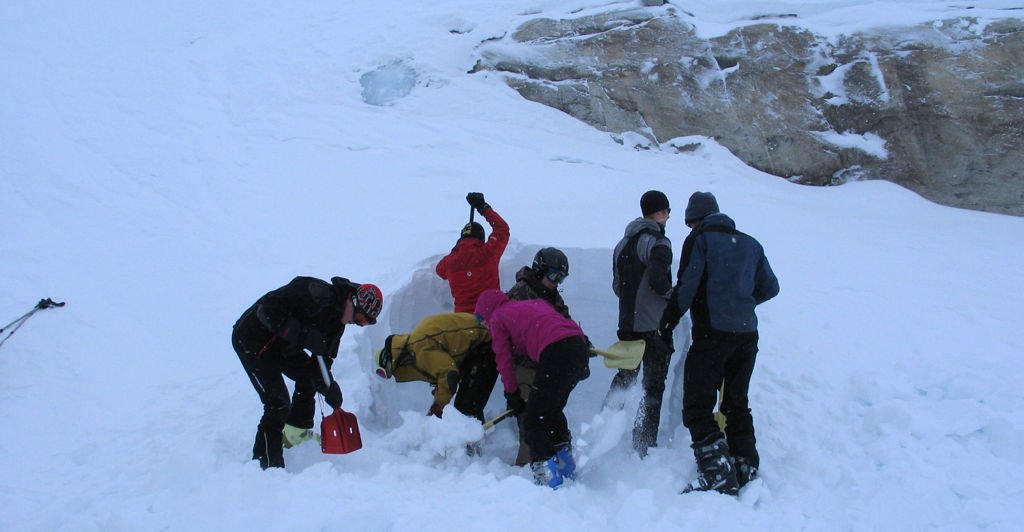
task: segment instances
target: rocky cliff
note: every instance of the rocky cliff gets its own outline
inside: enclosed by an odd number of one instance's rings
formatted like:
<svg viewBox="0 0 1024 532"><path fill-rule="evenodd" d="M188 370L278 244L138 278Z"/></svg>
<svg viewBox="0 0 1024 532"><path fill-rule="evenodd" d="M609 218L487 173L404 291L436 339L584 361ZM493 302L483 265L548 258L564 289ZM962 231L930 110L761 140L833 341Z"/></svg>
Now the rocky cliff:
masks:
<svg viewBox="0 0 1024 532"><path fill-rule="evenodd" d="M711 136L751 166L808 185L834 185L861 179L884 179L897 183L941 204L1024 216L1024 20L1018 17L983 23L971 18L940 20L920 26L879 28L875 31L827 38L779 21L744 26L717 38L701 39L685 13L673 7L643 8L565 20L533 19L503 38L482 43L476 69L508 73L507 82L525 97L561 110L600 129L615 133L640 132L655 146L678 137L694 135Z"/></svg>

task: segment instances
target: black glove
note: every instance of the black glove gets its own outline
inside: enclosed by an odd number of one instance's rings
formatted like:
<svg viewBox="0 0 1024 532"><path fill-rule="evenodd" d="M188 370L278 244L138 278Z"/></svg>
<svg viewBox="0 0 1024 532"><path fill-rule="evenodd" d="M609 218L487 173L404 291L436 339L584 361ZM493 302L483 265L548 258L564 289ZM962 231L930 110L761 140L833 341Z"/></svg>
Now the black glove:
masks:
<svg viewBox="0 0 1024 532"><path fill-rule="evenodd" d="M662 342L663 342L669 351L670 352L675 352L674 345L673 334L674 328L666 325L659 328L657 333Z"/></svg>
<svg viewBox="0 0 1024 532"><path fill-rule="evenodd" d="M325 391L321 392L323 395L326 402L334 409L338 409L342 406L343 400L343 395L339 385L335 380Z"/></svg>
<svg viewBox="0 0 1024 532"><path fill-rule="evenodd" d="M514 394L506 393L504 394L506 401L506 409L514 412L511 414L517 416L525 409L526 403L522 398L520 392L516 391Z"/></svg>
<svg viewBox="0 0 1024 532"><path fill-rule="evenodd" d="M485 202L484 195L485 194L477 192L470 192L466 198L468 203L482 215L485 211L491 207Z"/></svg>

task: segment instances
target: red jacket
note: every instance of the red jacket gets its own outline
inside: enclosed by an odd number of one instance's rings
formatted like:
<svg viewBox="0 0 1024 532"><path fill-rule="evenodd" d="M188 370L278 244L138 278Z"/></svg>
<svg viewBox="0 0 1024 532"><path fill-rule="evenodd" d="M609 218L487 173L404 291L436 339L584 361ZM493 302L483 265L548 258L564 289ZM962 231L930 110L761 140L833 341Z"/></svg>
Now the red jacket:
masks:
<svg viewBox="0 0 1024 532"><path fill-rule="evenodd" d="M486 242L473 237L465 237L460 239L451 253L442 259L436 267L436 272L439 277L449 281L451 292L455 302L455 312L473 312L480 293L488 289L500 289L499 262L509 240L510 232L508 223L491 207L482 214L493 230Z"/></svg>

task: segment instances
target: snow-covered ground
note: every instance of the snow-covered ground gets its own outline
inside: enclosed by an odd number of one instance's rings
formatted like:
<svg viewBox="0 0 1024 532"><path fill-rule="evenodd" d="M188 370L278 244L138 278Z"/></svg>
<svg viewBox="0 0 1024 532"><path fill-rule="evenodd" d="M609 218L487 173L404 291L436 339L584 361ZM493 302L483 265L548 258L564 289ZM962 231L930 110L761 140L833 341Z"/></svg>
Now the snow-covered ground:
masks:
<svg viewBox="0 0 1024 532"><path fill-rule="evenodd" d="M0 246L0 326L47 296L68 306L39 312L0 348L0 530L705 530L951 530L1020 528L1024 471L1024 341L1018 333L1024 311L1024 219L942 207L885 182L860 182L833 188L807 188L751 170L707 138L696 152L634 151L557 111L523 100L494 74L469 74L476 45L536 16L567 17L638 5L609 1L276 2L8 2L0 6L0 204L5 230ZM429 386L381 381L371 374L371 357L389 332L406 332L424 316L452 308L446 286L430 273L468 217L465 192L480 190L511 225L513 237L503 263L503 287L540 246L561 246L572 262L563 297L596 345L613 342L616 306L610 287L610 251L648 188L665 190L679 213L695 189L715 192L723 210L763 243L782 286L781 296L760 308L761 351L750 389L765 486L733 496L676 493L696 472L680 416L679 366L671 370L659 447L641 462L628 445L637 393L620 413L599 410L612 373L593 358L593 376L575 390L568 407L582 478L559 492L533 486L525 470L511 466L516 438L510 421L482 436L483 457L465 457L461 443L481 436L479 426L449 408L443 420L428 418ZM348 455L325 455L309 444L286 451L287 470L263 471L247 458L261 407L228 341L232 323L253 300L297 275L342 276L383 287L386 311L378 326L347 331L334 372L363 428L364 449ZM771 13L824 33L969 15L985 19L1021 13L1021 2L986 0L974 3L712 0L677 3L708 36ZM678 213L667 227L678 251L686 231ZM497 389L487 415L504 407ZM884 154L884 138L870 141Z"/></svg>

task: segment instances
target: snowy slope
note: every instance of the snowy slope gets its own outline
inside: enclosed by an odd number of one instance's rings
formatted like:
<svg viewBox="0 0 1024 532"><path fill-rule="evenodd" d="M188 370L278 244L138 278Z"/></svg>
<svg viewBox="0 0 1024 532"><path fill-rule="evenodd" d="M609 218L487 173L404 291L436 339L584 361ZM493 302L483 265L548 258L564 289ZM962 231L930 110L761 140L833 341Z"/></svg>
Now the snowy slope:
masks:
<svg viewBox="0 0 1024 532"><path fill-rule="evenodd" d="M0 416L9 430L0 443L0 530L392 530L717 529L828 530L1011 529L1019 527L1024 434L1020 324L1024 311L1024 219L941 207L886 182L808 189L749 169L707 138L695 153L636 152L558 112L524 100L492 74L469 75L476 44L535 16L579 16L636 2L468 0L394 4L358 0L284 5L278 2L6 3L0 6L0 66L6 97L0 101L0 206L7 230L0 244L0 326L48 296L68 304L36 315L0 348ZM481 437L479 427L449 409L443 421L423 416L430 402L428 386L380 381L369 372L371 355L388 333L407 331L424 316L451 308L445 285L429 274L435 261L450 248L467 216L466 191L480 190L513 227L503 266L504 286L540 245L560 246L572 261L563 297L597 346L613 342L616 306L610 287L610 251L648 188L664 190L678 211L694 190L711 190L741 229L760 238L780 279L783 293L760 309L762 348L750 391L766 488L740 497L675 492L696 474L687 434L680 426L678 372L671 371L659 448L642 462L628 450L635 392L622 413L598 410L612 373L593 359L593 376L574 392L567 409L583 473L579 483L557 492L534 487L523 470L509 465L516 447L511 422L483 436L484 458L463 456L461 442ZM346 332L335 373L362 424L365 448L351 455L327 456L310 444L286 451L287 471L262 471L247 458L261 407L229 344L230 326L253 300L297 275L344 276L383 287L386 313L378 326ZM1020 3L988 0L961 7L932 2L740 1L681 4L708 35L774 12L825 33L968 14L982 18L1019 13ZM411 92L382 107L363 102L362 75L395 63L417 72ZM667 227L678 251L686 231L678 214ZM496 391L487 413L504 407Z"/></svg>

